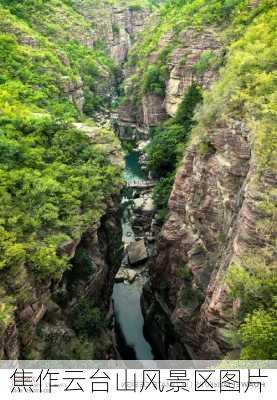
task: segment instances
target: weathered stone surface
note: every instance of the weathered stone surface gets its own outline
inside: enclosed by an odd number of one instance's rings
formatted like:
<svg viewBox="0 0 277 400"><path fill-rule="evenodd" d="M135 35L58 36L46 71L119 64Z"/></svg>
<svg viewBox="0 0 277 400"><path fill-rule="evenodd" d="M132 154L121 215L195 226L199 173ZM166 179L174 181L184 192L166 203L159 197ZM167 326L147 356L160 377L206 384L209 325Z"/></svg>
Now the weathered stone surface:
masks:
<svg viewBox="0 0 277 400"><path fill-rule="evenodd" d="M80 242L80 239L73 239L67 241L60 246L60 251L62 255L65 255L69 257L69 258L73 258L75 253L76 249Z"/></svg>
<svg viewBox="0 0 277 400"><path fill-rule="evenodd" d="M110 49L111 56L116 63L120 64L125 61L129 50L131 46L132 42L136 36L142 29L145 23L145 20L149 14L148 10L142 8L138 9L126 8L117 8L113 7L111 15L111 30L108 37L108 45Z"/></svg>
<svg viewBox="0 0 277 400"><path fill-rule="evenodd" d="M200 74L195 73L193 69L194 64L198 61L202 53L207 50L212 51L215 56L221 56L221 45L215 37L215 33L212 29L201 31L200 32L193 29L189 29L186 31L180 33L179 38L181 46L173 51L169 64L170 74L167 84L166 90L165 105L166 111L170 116L174 116L181 101L188 88L193 82L198 84L207 90L216 77L216 70L215 66L211 66Z"/></svg>
<svg viewBox="0 0 277 400"><path fill-rule="evenodd" d="M213 82L217 75L218 63L207 66L206 70L200 73L194 72L194 65L200 58L202 53L207 50L213 53L215 59L220 59L222 50L222 46L217 37L217 33L215 29L211 28L200 31L191 28L179 33L179 39L180 45L175 49L169 57L168 64L169 75L166 84L165 96L161 96L151 93L144 94L139 104L133 104L131 100L122 105L118 111L118 121L119 126L124 126L124 134L127 130L128 126L146 128L146 140L149 135L149 128L159 125L166 119L174 116L188 88L195 83L207 90ZM157 50L152 52L148 57L149 64L155 63L162 49L163 49L171 43L173 32L169 32L161 37ZM128 75L132 76L136 71L132 69L127 71L127 75L125 81L125 90L127 93L132 86L132 81Z"/></svg>
<svg viewBox="0 0 277 400"><path fill-rule="evenodd" d="M136 212L147 213L153 213L155 210L155 208L151 193L149 193L145 195L134 199L134 209Z"/></svg>
<svg viewBox="0 0 277 400"><path fill-rule="evenodd" d="M38 44L36 40L32 37L26 36L21 36L23 37L19 38L19 43L23 45L27 45L32 47L35 48L39 45Z"/></svg>
<svg viewBox="0 0 277 400"><path fill-rule="evenodd" d="M143 117L143 124L147 126L148 127L156 126L157 125L167 118L166 109L165 111L164 103L164 99L160 96L153 94L147 94L143 97L142 101Z"/></svg>
<svg viewBox="0 0 277 400"><path fill-rule="evenodd" d="M33 311L33 315L31 319L31 322L35 325L37 325L42 318L43 318L45 314L47 309L45 305L44 304L41 304L37 305L32 305Z"/></svg>
<svg viewBox="0 0 277 400"><path fill-rule="evenodd" d="M128 245L127 250L128 255L130 264L134 265L140 262L145 261L148 257L148 255L144 240L143 239L131 243Z"/></svg>
<svg viewBox="0 0 277 400"><path fill-rule="evenodd" d="M14 360L18 359L20 355L20 350L19 352L20 346L19 341L18 332L16 324L11 324L0 338L0 352L1 360Z"/></svg>
<svg viewBox="0 0 277 400"><path fill-rule="evenodd" d="M92 46L98 40L103 40L107 45L110 55L117 64L123 63L126 59L129 50L133 41L139 32L141 31L150 12L147 8L137 8L125 6L122 7L105 4L104 8L100 1L99 5L96 3L90 4L81 0L75 0L75 6L88 20L92 24L94 31L89 33L83 40L85 45Z"/></svg>
<svg viewBox="0 0 277 400"><path fill-rule="evenodd" d="M147 187L144 188L142 187L137 189L138 191L137 196L134 200L133 209L133 229L136 235L140 237L151 237L151 225L152 221L155 211L155 206L152 198L152 194L151 187L147 188ZM149 180L144 183L149 183Z"/></svg>
<svg viewBox="0 0 277 400"><path fill-rule="evenodd" d="M25 320L26 321L31 320L32 317L34 312L33 311L32 307L30 306L32 305L29 305L26 307L21 311L19 316L21 320Z"/></svg>
<svg viewBox="0 0 277 400"><path fill-rule="evenodd" d="M149 145L150 141L148 140L141 140L143 141L138 141L137 144L137 148L139 152L143 152L148 145Z"/></svg>
<svg viewBox="0 0 277 400"><path fill-rule="evenodd" d="M173 189L169 201L169 215L159 237L156 262L150 267L152 295L147 294L145 313L150 329L158 325L161 318L169 324L174 334L170 344L163 345L163 353L170 358L174 357L180 345L184 350L188 350L192 358L218 358L233 349L226 333L235 326L235 314L239 304L233 304L227 292L227 287L222 281L222 277L233 261L255 248L255 252L262 249L268 241L257 228L264 217L259 208L259 202L263 200L261 193L269 190L274 180L272 173L267 184L262 175L258 181L255 169L255 160L251 155L251 144L249 140L249 132L241 121L229 120L224 125L220 124L203 138L211 144L206 153L200 150L200 144L194 144L187 151L177 173ZM157 304L158 296L167 305L162 310ZM185 279L179 272L187 270ZM160 289L166 287L166 298ZM260 186L260 194L256 189Z"/></svg>
<svg viewBox="0 0 277 400"><path fill-rule="evenodd" d="M127 268L121 268L118 272L115 278L115 282L118 283L122 282L127 281L130 283L133 283L136 278L137 274L137 271Z"/></svg>
<svg viewBox="0 0 277 400"><path fill-rule="evenodd" d="M80 113L82 113L85 100L83 90L83 83L81 78L80 77L73 80L66 76L64 77L63 78L63 90L67 95L69 99L75 106Z"/></svg>

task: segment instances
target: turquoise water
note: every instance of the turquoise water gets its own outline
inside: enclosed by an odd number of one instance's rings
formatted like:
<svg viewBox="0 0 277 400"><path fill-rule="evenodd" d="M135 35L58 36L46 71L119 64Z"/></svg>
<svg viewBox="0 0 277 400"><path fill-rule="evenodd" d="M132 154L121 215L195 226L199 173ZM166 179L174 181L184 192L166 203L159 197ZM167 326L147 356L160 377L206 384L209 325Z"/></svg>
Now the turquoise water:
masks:
<svg viewBox="0 0 277 400"><path fill-rule="evenodd" d="M125 179L127 182L131 182L140 180L146 180L146 174L140 167L139 162L139 158L140 154L135 151L133 151L126 155L125 160L126 165L124 175Z"/></svg>
<svg viewBox="0 0 277 400"><path fill-rule="evenodd" d="M133 284L125 283L115 283L113 291L113 299L116 325L117 343L122 359L153 360L154 358L151 347L145 338L143 333L144 321L141 309L140 300L142 292L143 283L136 280ZM129 242L135 240L135 235L132 228L131 221L132 212L131 207L133 196L133 188L125 188L122 201L123 215L122 219L123 237L123 241L125 245ZM140 181L147 179L145 174L141 169L139 163L139 153L134 151L126 156L125 179L128 182Z"/></svg>
<svg viewBox="0 0 277 400"><path fill-rule="evenodd" d="M132 210L131 210L134 191L132 188L128 188L126 187L123 192L122 207L123 215L122 220L123 242L127 243L135 240L135 236L131 224L131 220ZM139 162L139 153L135 151L131 151L125 158L125 166L124 177L126 182L131 183L135 183L147 180L146 179L146 174L141 170Z"/></svg>

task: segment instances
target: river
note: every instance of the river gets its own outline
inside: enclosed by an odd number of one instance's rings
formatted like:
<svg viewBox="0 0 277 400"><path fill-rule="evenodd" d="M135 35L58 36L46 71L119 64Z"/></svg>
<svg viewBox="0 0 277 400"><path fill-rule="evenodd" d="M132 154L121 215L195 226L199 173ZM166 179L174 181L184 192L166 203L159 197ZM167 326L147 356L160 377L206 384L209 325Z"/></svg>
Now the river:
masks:
<svg viewBox="0 0 277 400"><path fill-rule="evenodd" d="M140 300L143 286L146 280L145 273L143 272L138 275L133 283L123 282L115 283L113 291L113 300L115 319L115 327L118 351L123 359L152 360L154 359L152 348L144 336L144 319L142 314ZM122 205L123 210L122 219L123 243L126 245L137 238L132 228L131 220L132 216L132 202L134 193L134 189L126 187L123 194ZM133 151L125 157L125 179L127 183L130 183L147 180L146 176L140 167L139 160L139 152ZM126 265L128 261L126 258L122 260L122 264Z"/></svg>

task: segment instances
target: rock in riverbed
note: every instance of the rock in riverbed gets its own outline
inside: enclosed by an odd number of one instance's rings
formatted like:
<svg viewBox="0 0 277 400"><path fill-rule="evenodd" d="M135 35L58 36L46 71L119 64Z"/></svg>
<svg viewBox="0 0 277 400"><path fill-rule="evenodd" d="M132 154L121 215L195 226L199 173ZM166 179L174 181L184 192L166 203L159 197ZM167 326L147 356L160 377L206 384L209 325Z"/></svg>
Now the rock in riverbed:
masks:
<svg viewBox="0 0 277 400"><path fill-rule="evenodd" d="M134 208L135 212L150 213L154 213L155 209L154 203L152 198L152 194L151 193L147 193L135 199L134 200Z"/></svg>
<svg viewBox="0 0 277 400"><path fill-rule="evenodd" d="M148 253L145 244L144 239L140 239L142 240L135 241L130 243L127 248L127 251L130 264L134 265L140 262L145 261L148 257Z"/></svg>
<svg viewBox="0 0 277 400"><path fill-rule="evenodd" d="M122 282L127 281L130 283L133 283L136 278L137 274L138 273L134 270L127 268L121 268L118 272L115 278L115 282L118 283Z"/></svg>

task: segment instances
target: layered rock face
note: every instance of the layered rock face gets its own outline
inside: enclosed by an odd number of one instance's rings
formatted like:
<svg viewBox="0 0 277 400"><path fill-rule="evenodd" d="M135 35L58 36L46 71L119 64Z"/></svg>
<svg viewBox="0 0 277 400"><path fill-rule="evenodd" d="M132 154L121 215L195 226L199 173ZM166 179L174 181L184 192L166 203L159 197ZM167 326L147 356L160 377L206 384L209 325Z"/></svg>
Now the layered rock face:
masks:
<svg viewBox="0 0 277 400"><path fill-rule="evenodd" d="M267 215L260 210L263 199L263 193L269 193L272 184L276 185L276 177L271 173L262 174L257 186L255 161L251 154L248 130L242 122L233 120L224 125L219 125L215 131L209 133L209 148L204 155L200 145L190 147L178 171L169 202L169 216L161 232L158 245L158 256L151 272L151 288L146 287L144 300L146 319L149 328L161 330L163 341L159 341L161 353L166 357L172 358L188 356L201 359L219 358L233 348L228 339L228 333L234 326L234 318L239 304L232 303L222 278L232 262L254 250L261 252L269 240L259 232L259 226ZM172 333L170 340L165 338L168 328Z"/></svg>
<svg viewBox="0 0 277 400"><path fill-rule="evenodd" d="M165 95L163 96L152 93L147 93L142 96L141 100L134 103L129 99L118 110L118 119L119 131L122 138L130 138L130 132L136 132L135 138L138 140L147 138L149 135L149 128L157 126L168 118L174 116L180 103L189 87L194 83L198 84L204 89L208 89L214 81L216 77L217 66L211 66L202 71L196 71L194 67L204 53L208 51L212 53L214 58L220 59L222 51L222 47L220 42L216 36L216 29L209 28L202 31L197 31L192 28L180 33L178 38L179 44L170 55L166 65L168 69L168 77L165 83ZM148 61L150 65L156 62L161 52L171 45L172 33L169 32L163 35L159 41L158 50L150 54ZM127 78L134 73L135 69L126 70L125 88L128 93L128 87L133 85Z"/></svg>
<svg viewBox="0 0 277 400"><path fill-rule="evenodd" d="M255 134L248 129L242 113L233 117L227 112L223 119L215 117L212 123L205 125L205 119L191 135L195 134L178 170L168 206L169 213L158 238L156 260L150 267L150 280L145 286L142 301L147 333L160 357L166 359L218 359L236 350L230 340L230 333L235 329L240 304L231 300L228 287L224 279L231 265L240 262L251 254L259 255L271 265L273 257L271 250L267 255L267 248L272 246L272 236L261 229L266 223L265 199L269 197L269 203L275 201L271 191L276 185L276 175L268 168L259 171L253 141ZM158 126L166 117L173 117L188 88L195 83L207 91L218 78L218 68L224 52L217 29L211 27L201 30L189 29L179 34L178 44L168 58L169 75L166 84L165 96L161 97L151 94L145 94L137 103L128 102L119 109L119 117L126 129L127 125L147 130L152 126ZM148 61L150 65L157 61L159 53L171 43L171 36L168 32L160 41L158 51L151 54ZM126 85L128 94L128 84L132 89L132 82L127 80ZM210 56L213 60L212 64L208 62ZM197 130L202 133L197 138Z"/></svg>
<svg viewBox="0 0 277 400"><path fill-rule="evenodd" d="M229 263L232 253L223 251L222 244L231 233L235 219L242 201L242 190L249 170L250 150L247 131L242 122L233 121L225 126L219 126L217 131L212 133L212 138L207 147L207 154L202 154L195 146L190 149L178 173L169 203L170 213L158 239L156 261L150 264L150 281L145 285L142 301L148 335L161 358L185 359L190 357L194 358L217 357L229 348L224 340L218 344L214 338L218 338L222 323L218 324L207 340L206 330L211 328L204 327L203 320L199 315L207 293L212 293L209 285L216 285L215 280L216 271ZM200 71L195 71L195 65L206 51L212 52L214 57L220 59L222 51L222 47L213 28L200 31L189 29L179 34L180 45L171 54L168 61L169 73L164 97L149 93L143 96L140 105L129 102L119 108L119 123L121 136L128 139L128 133L135 134L132 138L138 139L142 130L147 133L150 127L157 126L167 118L174 115L188 88L195 82L206 91L217 78L217 66L211 65ZM150 54L149 63L155 63L161 50L170 45L172 34L168 33L161 38L158 51ZM201 337L200 329L205 333L205 346L200 349Z"/></svg>
<svg viewBox="0 0 277 400"><path fill-rule="evenodd" d="M216 39L215 34L216 32L212 29L198 32L193 29L188 29L188 30L180 34L179 39L182 43L181 47L174 50L169 63L169 67L170 73L166 88L166 95L164 104L166 111L169 116L174 116L180 103L185 93L192 83L196 82L204 89L208 89L217 76L212 68L208 68L202 72L195 71L194 67L203 52L208 51L213 53L214 57L221 57L221 47L220 42Z"/></svg>
<svg viewBox="0 0 277 400"><path fill-rule="evenodd" d="M71 102L73 103L77 110L81 113L83 112L83 108L85 101L83 86L84 86L81 77L79 77L74 80L72 80L67 77L63 77L63 91Z"/></svg>
<svg viewBox="0 0 277 400"><path fill-rule="evenodd" d="M138 33L142 30L145 24L146 20L150 13L148 9L137 7L119 7L121 6L113 7L109 4L102 5L92 4L84 4L82 1L76 0L74 6L82 14L91 22L93 29L92 39L94 43L102 39L107 47L111 58L118 64L122 64L126 59L129 50Z"/></svg>
<svg viewBox="0 0 277 400"><path fill-rule="evenodd" d="M193 358L217 358L229 349L228 344L224 339L224 332L232 322L232 306L225 298L224 286L220 285L220 272L226 269L238 250L234 248L238 236L248 225L242 222L241 210L246 207L246 196L245 188L250 172L250 148L247 130L241 122L231 121L225 126L218 126L217 131L211 132L208 153L203 155L197 146L192 146L188 151L178 171L169 202L169 216L160 234L156 263L152 270L152 287L158 300L167 303L167 313L163 312L163 318L168 319L174 328L175 340L182 344L182 349L187 349ZM171 358L177 350L173 339L173 345L163 349ZM153 308L153 301L146 295ZM150 313L146 316L150 320Z"/></svg>
<svg viewBox="0 0 277 400"><path fill-rule="evenodd" d="M122 64L127 58L128 52L131 47L132 43L136 37L139 32L144 28L145 21L149 14L149 11L145 9L138 9L129 7L131 8L113 8L111 14L111 29L108 33L107 43L109 48L112 59L118 64Z"/></svg>
<svg viewBox="0 0 277 400"><path fill-rule="evenodd" d="M90 226L82 236L65 243L60 250L62 255L67 255L72 265L70 271L65 272L59 281L38 278L23 264L19 274L12 271L7 277L2 271L1 276L3 283L0 289L1 298L9 300L11 295L16 299L14 321L2 330L1 324L0 347L0 359L12 359L25 358L38 359L53 357L52 349L71 347L72 342L82 345L79 334L74 327L74 309L84 301L93 301L93 307L98 308L104 316L108 314L114 278L121 263L120 251L121 247L120 194L121 187L118 186L116 195L106 199L103 205L103 216L97 223ZM72 28L72 38L89 48L95 48L98 41L104 41L109 54L115 63L120 64L125 60L132 41L141 29L149 13L147 10L131 8L114 8L109 5L106 9L101 3L98 10L87 8L83 1L77 1L72 5L89 20L88 28ZM103 151L104 157L119 168L124 167L120 146L115 137L100 127L89 127L80 123L74 123L75 127L88 135L97 148ZM85 102L85 91L89 89L85 84L85 77L81 77L80 71L74 70L74 74L61 75L58 84L61 96L69 99L82 115ZM104 64L99 70L100 77L96 86L91 93L103 99L110 98L115 94L116 78ZM110 338L112 334L109 330L103 333L103 346L97 350L97 355L88 352L84 357L91 358L99 358L114 357ZM93 273L80 275L74 261L80 252L84 251L89 262L93 267ZM19 43L35 48L40 46L39 42L18 32ZM62 65L69 69L74 67L65 52L58 52L57 56ZM91 345L100 347L91 337ZM63 23L64 14L56 18Z"/></svg>

